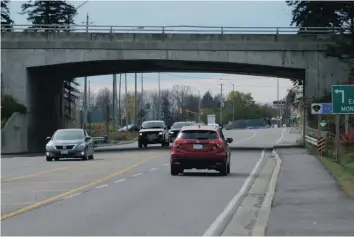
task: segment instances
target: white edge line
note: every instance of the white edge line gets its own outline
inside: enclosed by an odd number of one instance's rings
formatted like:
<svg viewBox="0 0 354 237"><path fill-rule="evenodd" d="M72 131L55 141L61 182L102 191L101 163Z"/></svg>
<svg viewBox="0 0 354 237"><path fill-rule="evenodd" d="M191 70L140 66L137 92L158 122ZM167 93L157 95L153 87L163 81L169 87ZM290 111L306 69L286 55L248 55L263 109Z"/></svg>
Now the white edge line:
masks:
<svg viewBox="0 0 354 237"><path fill-rule="evenodd" d="M165 167L163 166L168 166L170 164L165 164L161 166Z"/></svg>
<svg viewBox="0 0 354 237"><path fill-rule="evenodd" d="M76 193L65 197L61 199L66 199L79 195L83 193L81 191L80 193Z"/></svg>
<svg viewBox="0 0 354 237"><path fill-rule="evenodd" d="M153 171L157 169L158 168L153 168L148 171Z"/></svg>
<svg viewBox="0 0 354 237"><path fill-rule="evenodd" d="M233 197L233 198L227 206L211 225L205 232L202 236L221 236L227 226L228 225L237 209L238 206L242 201L245 195L248 191L256 177L256 174L260 172L258 171L260 170L265 159L265 150L263 150L260 158L254 167L250 174L246 180L243 184L240 190L237 195Z"/></svg>
<svg viewBox="0 0 354 237"><path fill-rule="evenodd" d="M283 139L284 137L284 133L287 129L288 128L283 128L283 130L281 134L281 136L275 143L275 145L279 144Z"/></svg>
<svg viewBox="0 0 354 237"><path fill-rule="evenodd" d="M108 186L108 184L103 184L105 185L97 186L96 189L102 188Z"/></svg>
<svg viewBox="0 0 354 237"><path fill-rule="evenodd" d="M115 183L119 183L125 181L125 179L121 179L119 180L113 182Z"/></svg>
<svg viewBox="0 0 354 237"><path fill-rule="evenodd" d="M272 203L275 193L275 191L281 167L282 161L279 156L276 152L277 151L273 150L273 154L275 158L276 162L276 165L271 178L265 198L259 211L251 236L265 236L265 232L270 212Z"/></svg>
<svg viewBox="0 0 354 237"><path fill-rule="evenodd" d="M136 174L131 176L133 178L134 177L136 177L143 174L141 173Z"/></svg>

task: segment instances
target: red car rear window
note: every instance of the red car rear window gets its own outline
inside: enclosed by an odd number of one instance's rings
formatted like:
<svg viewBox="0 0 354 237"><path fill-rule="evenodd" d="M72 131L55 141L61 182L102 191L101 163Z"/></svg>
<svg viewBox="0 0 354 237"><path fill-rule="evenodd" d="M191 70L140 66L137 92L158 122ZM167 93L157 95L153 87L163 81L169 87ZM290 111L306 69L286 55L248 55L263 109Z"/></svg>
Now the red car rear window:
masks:
<svg viewBox="0 0 354 237"><path fill-rule="evenodd" d="M218 139L218 136L216 132L211 130L184 130L179 133L178 138L185 139Z"/></svg>

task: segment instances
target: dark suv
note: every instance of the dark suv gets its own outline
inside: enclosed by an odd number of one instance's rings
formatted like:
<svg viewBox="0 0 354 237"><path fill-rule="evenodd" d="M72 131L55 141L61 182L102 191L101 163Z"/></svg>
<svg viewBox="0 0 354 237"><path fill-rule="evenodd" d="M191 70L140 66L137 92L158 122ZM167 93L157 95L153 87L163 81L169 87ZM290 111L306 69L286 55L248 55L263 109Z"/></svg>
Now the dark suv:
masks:
<svg viewBox="0 0 354 237"><path fill-rule="evenodd" d="M168 147L169 145L169 141L168 132L170 128L169 126L166 126L165 122L161 120L157 120L155 121L147 121L143 122L140 128L139 133L138 144L139 148L143 146L145 147L149 144L161 144L162 147Z"/></svg>
<svg viewBox="0 0 354 237"><path fill-rule="evenodd" d="M175 122L172 126L169 132L169 141L172 143L176 138L182 127L187 126L195 125L197 123L193 122L188 122L184 121L182 122Z"/></svg>

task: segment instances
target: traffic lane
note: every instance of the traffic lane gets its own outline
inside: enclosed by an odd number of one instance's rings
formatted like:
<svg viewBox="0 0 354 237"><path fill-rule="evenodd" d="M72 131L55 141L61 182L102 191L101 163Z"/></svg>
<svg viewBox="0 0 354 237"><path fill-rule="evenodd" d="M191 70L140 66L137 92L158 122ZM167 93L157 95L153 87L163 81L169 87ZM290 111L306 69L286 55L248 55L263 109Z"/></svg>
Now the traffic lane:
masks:
<svg viewBox="0 0 354 237"><path fill-rule="evenodd" d="M159 149L163 150L167 148L161 147L161 144L149 144L147 148L139 148L137 142L133 142L135 143L131 143L122 145L112 145L99 147L95 148L95 151L99 153L99 152L114 151L125 151L142 149L149 150L154 150Z"/></svg>
<svg viewBox="0 0 354 237"><path fill-rule="evenodd" d="M53 172L49 172L34 176L27 176L26 178L14 179L8 181L2 182L1 191L2 204L1 208L3 216L16 211L20 210L25 207L30 206L56 196L69 192L69 196L73 190L91 183L94 183L88 187L83 188L79 191L85 191L95 185L100 185L100 179L106 179L105 177L115 173L119 176L119 172L139 163L148 161L162 155L161 152L146 151L148 152L133 152L122 154L116 153L115 156L107 157L106 158L86 166L77 166L70 169L64 169ZM166 159L167 151L163 155ZM84 161L84 163L88 163L91 161Z"/></svg>
<svg viewBox="0 0 354 237"><path fill-rule="evenodd" d="M1 160L1 181L12 179L19 179L19 177L26 178L21 176L26 176L40 175L43 173L48 173L73 168L77 166L84 166L91 165L103 159L110 158L117 156L117 152L108 152L104 153L98 153L94 155L95 159L91 160L84 161L81 159L62 159L59 161L46 162L45 156L29 157L15 157ZM124 154L127 152L121 152L118 154Z"/></svg>
<svg viewBox="0 0 354 237"><path fill-rule="evenodd" d="M218 176L218 172L212 172L208 175L201 171L197 172L187 171L185 175L177 176L171 176L169 167L166 163L166 158L161 157L138 167L131 174L142 174L122 181L115 179L108 180L105 186L17 216L2 221L2 235L88 235L92 236L99 235L157 235L161 236L178 235L201 235L215 220L237 193L260 157L262 152L232 152L231 175L224 177Z"/></svg>
<svg viewBox="0 0 354 237"><path fill-rule="evenodd" d="M241 143L241 145L251 140L257 135L258 131L258 130L239 129L237 130L227 130L223 131L224 137L227 138L231 138L233 139L233 143L232 141L231 146L240 145Z"/></svg>
<svg viewBox="0 0 354 237"><path fill-rule="evenodd" d="M273 146L284 139L286 132L286 128L270 128L266 129L260 129L248 130L244 130L241 132L242 130L232 130L235 132L230 132L229 135L238 138L242 136L242 139L239 139L235 141L230 145L233 147L247 147L251 148L256 147L271 147Z"/></svg>

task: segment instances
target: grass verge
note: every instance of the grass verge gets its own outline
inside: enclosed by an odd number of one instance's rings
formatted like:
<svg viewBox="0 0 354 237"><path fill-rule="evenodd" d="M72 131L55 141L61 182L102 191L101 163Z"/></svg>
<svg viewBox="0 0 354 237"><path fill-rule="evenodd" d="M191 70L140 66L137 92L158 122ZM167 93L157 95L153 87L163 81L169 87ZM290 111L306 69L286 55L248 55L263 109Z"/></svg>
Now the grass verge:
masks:
<svg viewBox="0 0 354 237"><path fill-rule="evenodd" d="M332 175L335 178L342 189L350 198L354 200L354 166L350 165L351 166L346 166L339 164L333 160L329 158L323 157L318 156L319 160Z"/></svg>

